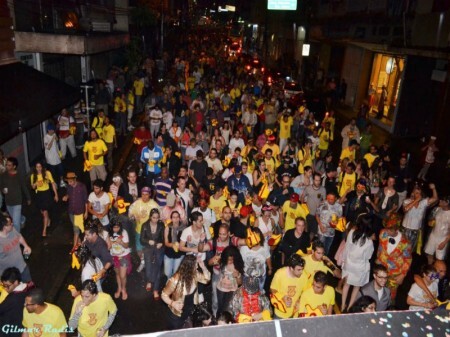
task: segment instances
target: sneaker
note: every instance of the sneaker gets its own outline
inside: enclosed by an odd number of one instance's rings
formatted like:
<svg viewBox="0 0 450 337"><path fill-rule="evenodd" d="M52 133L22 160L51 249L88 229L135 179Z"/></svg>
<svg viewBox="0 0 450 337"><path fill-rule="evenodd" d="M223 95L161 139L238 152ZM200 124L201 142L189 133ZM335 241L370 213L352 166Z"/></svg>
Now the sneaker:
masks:
<svg viewBox="0 0 450 337"><path fill-rule="evenodd" d="M62 180L61 179L60 186L61 188L65 188L67 186L66 183Z"/></svg>
<svg viewBox="0 0 450 337"><path fill-rule="evenodd" d="M128 127L128 131L132 131L136 128L134 126L130 125Z"/></svg>
<svg viewBox="0 0 450 337"><path fill-rule="evenodd" d="M143 173L143 169L141 167L139 170L138 176L141 177Z"/></svg>
<svg viewBox="0 0 450 337"><path fill-rule="evenodd" d="M140 264L137 269L137 272L143 272L141 271L145 268L145 264L144 260L141 260Z"/></svg>

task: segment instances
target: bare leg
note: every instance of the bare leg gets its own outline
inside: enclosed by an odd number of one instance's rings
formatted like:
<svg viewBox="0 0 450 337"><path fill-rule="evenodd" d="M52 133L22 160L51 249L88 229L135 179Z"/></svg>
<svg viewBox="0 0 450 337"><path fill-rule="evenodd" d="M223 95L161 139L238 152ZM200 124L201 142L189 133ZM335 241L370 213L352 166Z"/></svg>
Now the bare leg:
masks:
<svg viewBox="0 0 450 337"><path fill-rule="evenodd" d="M346 305L347 297L350 285L346 282L346 278L344 281L344 284L342 290L341 310L341 312L344 312L346 308Z"/></svg>
<svg viewBox="0 0 450 337"><path fill-rule="evenodd" d="M42 210L41 213L43 217L43 228L42 235L43 237L47 236L47 228L49 223L48 212L47 210Z"/></svg>
<svg viewBox="0 0 450 337"><path fill-rule="evenodd" d="M117 285L117 290L114 295L114 296L116 299L119 298L122 290L121 278L119 272L120 272L120 268L115 268L116 279Z"/></svg>
<svg viewBox="0 0 450 337"><path fill-rule="evenodd" d="M356 300L356 298L358 294L360 287L358 286L353 286L353 287L349 303L348 308L351 308L352 306Z"/></svg>
<svg viewBox="0 0 450 337"><path fill-rule="evenodd" d="M127 269L126 265L125 267L120 266L120 272L119 270L121 282L122 288L122 300L126 300L128 298L127 289L126 291L127 275Z"/></svg>

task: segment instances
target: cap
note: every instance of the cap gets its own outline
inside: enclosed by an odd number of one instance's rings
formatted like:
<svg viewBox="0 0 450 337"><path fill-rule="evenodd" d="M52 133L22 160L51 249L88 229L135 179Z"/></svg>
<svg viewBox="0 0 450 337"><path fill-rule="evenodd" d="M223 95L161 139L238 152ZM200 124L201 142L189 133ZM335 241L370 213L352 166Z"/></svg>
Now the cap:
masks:
<svg viewBox="0 0 450 337"><path fill-rule="evenodd" d="M383 220L383 226L387 229L396 228L400 227L402 221L402 217L397 213L391 213L387 218Z"/></svg>
<svg viewBox="0 0 450 337"><path fill-rule="evenodd" d="M276 138L273 134L269 136L268 135L268 140L271 141L275 141L276 139Z"/></svg>
<svg viewBox="0 0 450 337"><path fill-rule="evenodd" d="M244 205L246 206L242 206L240 210L240 216L244 218L250 215L252 211L252 207L249 205Z"/></svg>
<svg viewBox="0 0 450 337"><path fill-rule="evenodd" d="M55 130L55 126L52 124L48 124L47 127L47 131L54 131Z"/></svg>
<svg viewBox="0 0 450 337"><path fill-rule="evenodd" d="M290 201L295 203L299 202L299 195L297 193L293 193L290 197Z"/></svg>
<svg viewBox="0 0 450 337"><path fill-rule="evenodd" d="M147 186L143 187L141 190L141 194L146 193L150 194L151 192L151 188Z"/></svg>
<svg viewBox="0 0 450 337"><path fill-rule="evenodd" d="M261 211L263 212L268 211L272 211L272 209L273 209L271 205L265 204L264 206L263 204Z"/></svg>
<svg viewBox="0 0 450 337"><path fill-rule="evenodd" d="M65 179L76 179L77 177L75 173L73 172L67 172Z"/></svg>
<svg viewBox="0 0 450 337"><path fill-rule="evenodd" d="M176 198L175 194L173 193L169 193L168 195L167 193L166 200L166 205L169 207L173 207L175 206Z"/></svg>
<svg viewBox="0 0 450 337"><path fill-rule="evenodd" d="M362 178L358 180L357 183L358 184L362 185L366 187L367 187L367 183L366 179Z"/></svg>
<svg viewBox="0 0 450 337"><path fill-rule="evenodd" d="M234 168L234 172L237 173L241 173L242 171L242 166L240 165L236 165Z"/></svg>

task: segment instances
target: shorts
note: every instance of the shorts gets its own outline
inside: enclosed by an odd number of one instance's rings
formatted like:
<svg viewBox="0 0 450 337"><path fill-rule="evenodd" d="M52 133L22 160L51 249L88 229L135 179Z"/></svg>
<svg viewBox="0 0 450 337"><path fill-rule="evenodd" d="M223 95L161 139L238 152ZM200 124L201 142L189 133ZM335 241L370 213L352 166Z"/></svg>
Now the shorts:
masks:
<svg viewBox="0 0 450 337"><path fill-rule="evenodd" d="M73 232L76 235L80 235L81 231L80 228L74 225L74 214L69 214L69 217L72 224Z"/></svg>
<svg viewBox="0 0 450 337"><path fill-rule="evenodd" d="M440 243L444 241L444 239L433 234L433 232L430 234L424 250L426 254L430 255L434 255L435 254L436 259L441 260L445 260L446 255L446 251L448 247L448 242L442 250L438 250L437 247L438 247Z"/></svg>
<svg viewBox="0 0 450 337"><path fill-rule="evenodd" d="M127 271L126 272L128 276L130 274L132 270L132 266L131 255L129 254L126 255L121 257L117 256L113 256L113 258L114 268L118 269L121 267L126 267Z"/></svg>

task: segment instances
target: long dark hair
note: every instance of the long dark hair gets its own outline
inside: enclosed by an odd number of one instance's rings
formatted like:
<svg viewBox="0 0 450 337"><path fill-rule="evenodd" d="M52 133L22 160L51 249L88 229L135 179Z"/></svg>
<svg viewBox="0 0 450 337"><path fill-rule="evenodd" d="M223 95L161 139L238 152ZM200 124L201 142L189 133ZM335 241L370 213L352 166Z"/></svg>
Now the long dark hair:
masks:
<svg viewBox="0 0 450 337"><path fill-rule="evenodd" d="M37 172L36 165L40 164L42 168L42 173L41 171L42 177L42 179L46 182L48 182L47 175L47 171L44 164L40 161L39 161L35 163L32 168L32 172L31 176L33 185L35 183L36 183L38 176L39 173Z"/></svg>
<svg viewBox="0 0 450 337"><path fill-rule="evenodd" d="M373 226L371 217L369 215L365 214L358 217L357 221L356 228L352 236L352 241L355 245L359 240L360 242L360 246L364 245L367 239L371 239L370 238L375 232Z"/></svg>
<svg viewBox="0 0 450 337"><path fill-rule="evenodd" d="M220 269L223 270L226 266L228 262L228 258L231 257L233 258L233 263L235 268L239 273L243 274L244 272L244 263L242 257L238 248L234 246L230 245L223 250L223 251L221 255L220 264Z"/></svg>
<svg viewBox="0 0 450 337"><path fill-rule="evenodd" d="M191 288L196 276L197 270L197 257L193 255L187 255L183 260L180 265L176 273L179 275L179 282L178 281L177 286L177 288L179 283L180 285L180 286L184 287L189 291Z"/></svg>
<svg viewBox="0 0 450 337"><path fill-rule="evenodd" d="M350 307L349 313L361 313L370 305L374 303L376 304L376 300L370 296L362 296L355 302L351 308Z"/></svg>

